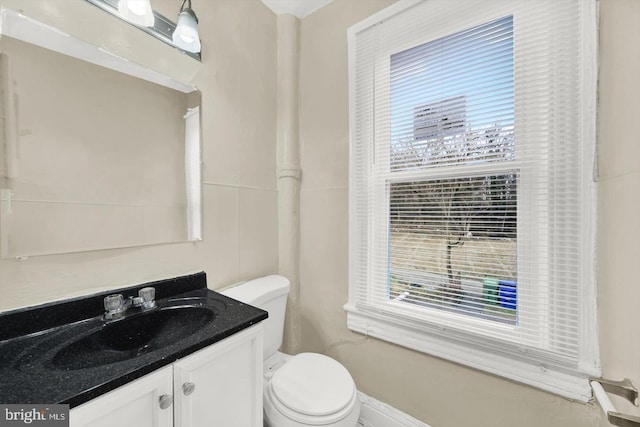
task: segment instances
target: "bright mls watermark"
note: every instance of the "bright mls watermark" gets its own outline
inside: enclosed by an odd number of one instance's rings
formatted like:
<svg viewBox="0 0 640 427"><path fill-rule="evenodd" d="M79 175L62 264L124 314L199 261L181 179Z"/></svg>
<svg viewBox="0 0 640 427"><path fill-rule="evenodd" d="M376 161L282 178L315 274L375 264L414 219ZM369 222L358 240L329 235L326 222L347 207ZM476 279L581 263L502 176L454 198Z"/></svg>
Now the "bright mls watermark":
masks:
<svg viewBox="0 0 640 427"><path fill-rule="evenodd" d="M12 427L25 425L34 426L44 426L69 427L69 405L65 404L54 404L50 405L38 404L12 404L10 405L0 405L0 427Z"/></svg>

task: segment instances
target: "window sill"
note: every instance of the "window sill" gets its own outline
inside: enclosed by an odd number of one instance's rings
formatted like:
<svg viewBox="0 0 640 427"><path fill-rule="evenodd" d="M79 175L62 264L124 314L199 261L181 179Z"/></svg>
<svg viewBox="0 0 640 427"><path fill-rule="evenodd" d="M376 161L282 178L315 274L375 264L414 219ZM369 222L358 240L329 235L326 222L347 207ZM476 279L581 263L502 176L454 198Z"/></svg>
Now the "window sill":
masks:
<svg viewBox="0 0 640 427"><path fill-rule="evenodd" d="M347 303L344 308L347 313L347 326L352 331L377 338L405 347L476 369L496 375L574 400L584 403L588 402L592 396L588 380L589 376L597 376L598 372L588 373L569 372L524 359L518 359L510 355L502 354L498 351L482 348L464 341L460 335L457 339L435 335L395 318L380 318L380 314L367 313L357 309L355 305Z"/></svg>

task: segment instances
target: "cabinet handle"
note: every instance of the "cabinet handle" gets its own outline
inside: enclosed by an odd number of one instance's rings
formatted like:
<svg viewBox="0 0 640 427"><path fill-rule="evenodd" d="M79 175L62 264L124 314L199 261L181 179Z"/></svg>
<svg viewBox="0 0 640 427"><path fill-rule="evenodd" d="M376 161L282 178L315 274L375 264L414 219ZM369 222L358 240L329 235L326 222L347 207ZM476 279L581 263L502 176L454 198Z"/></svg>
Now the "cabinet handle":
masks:
<svg viewBox="0 0 640 427"><path fill-rule="evenodd" d="M185 382L182 386L183 392L184 395L187 396L193 393L195 390L196 385L193 383L189 382Z"/></svg>
<svg viewBox="0 0 640 427"><path fill-rule="evenodd" d="M166 395L161 395L159 398L159 405L162 410L169 408L172 405L173 401L173 397L170 395L168 395L164 394Z"/></svg>

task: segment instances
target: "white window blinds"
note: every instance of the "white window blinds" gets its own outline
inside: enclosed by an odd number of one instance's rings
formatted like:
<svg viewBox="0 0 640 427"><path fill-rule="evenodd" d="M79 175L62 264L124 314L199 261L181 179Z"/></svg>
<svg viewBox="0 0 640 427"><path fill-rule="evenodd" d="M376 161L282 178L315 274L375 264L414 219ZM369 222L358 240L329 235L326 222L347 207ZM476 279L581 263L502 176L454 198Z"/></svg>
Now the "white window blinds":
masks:
<svg viewBox="0 0 640 427"><path fill-rule="evenodd" d="M380 266L389 270L389 296L414 304L489 319L515 323L517 318L517 270L516 266L517 226L517 179L519 168L515 161L513 73L513 19L511 15L415 46L390 56L390 119L389 170L377 175L378 185L386 190L379 196L388 198L389 262ZM500 291L509 294L509 301L500 300ZM492 301L484 302L488 292Z"/></svg>
<svg viewBox="0 0 640 427"><path fill-rule="evenodd" d="M595 135L595 1L586 0L544 0L533 2L448 0L404 1L350 29L351 150L350 189L350 273L349 326L353 329L576 398L588 400L589 392L586 376L599 373L596 341L593 256L594 186L591 177Z"/></svg>

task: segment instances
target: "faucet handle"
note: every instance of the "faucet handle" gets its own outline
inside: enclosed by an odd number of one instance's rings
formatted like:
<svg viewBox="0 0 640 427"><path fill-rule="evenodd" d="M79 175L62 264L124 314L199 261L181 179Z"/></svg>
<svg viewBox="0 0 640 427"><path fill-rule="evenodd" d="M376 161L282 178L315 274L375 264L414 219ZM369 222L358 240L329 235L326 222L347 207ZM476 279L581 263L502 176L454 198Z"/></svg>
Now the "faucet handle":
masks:
<svg viewBox="0 0 640 427"><path fill-rule="evenodd" d="M143 307L148 308L155 307L156 303L155 302L155 288L151 287L146 287L139 290L138 295L142 299L142 303Z"/></svg>
<svg viewBox="0 0 640 427"><path fill-rule="evenodd" d="M123 309L124 305L124 299L122 294L112 294L105 297L103 301L105 310L109 313L115 313L119 312Z"/></svg>

